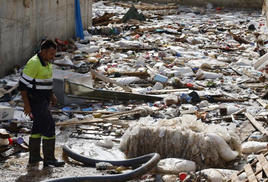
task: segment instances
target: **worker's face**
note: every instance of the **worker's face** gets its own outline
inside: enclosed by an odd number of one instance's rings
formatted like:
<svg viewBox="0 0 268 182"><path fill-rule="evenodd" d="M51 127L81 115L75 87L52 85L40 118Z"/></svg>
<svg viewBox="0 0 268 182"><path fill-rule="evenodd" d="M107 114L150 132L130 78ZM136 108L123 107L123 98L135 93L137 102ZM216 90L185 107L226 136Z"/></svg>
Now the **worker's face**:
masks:
<svg viewBox="0 0 268 182"><path fill-rule="evenodd" d="M43 57L44 61L48 62L52 62L50 61L54 60L56 53L56 49L55 49L52 47L50 47L50 48L46 50L44 49L42 50L43 54Z"/></svg>

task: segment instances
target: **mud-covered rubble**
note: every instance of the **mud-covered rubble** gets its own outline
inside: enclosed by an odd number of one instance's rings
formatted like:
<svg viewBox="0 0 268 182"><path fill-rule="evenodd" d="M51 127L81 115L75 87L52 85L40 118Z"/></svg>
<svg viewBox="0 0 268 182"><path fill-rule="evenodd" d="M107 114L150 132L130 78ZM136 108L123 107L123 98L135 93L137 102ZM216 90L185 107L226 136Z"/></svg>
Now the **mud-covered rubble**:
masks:
<svg viewBox="0 0 268 182"><path fill-rule="evenodd" d="M57 156L62 156L61 146L68 145L75 152L85 156L105 160L122 160L126 157L135 157L155 152L159 153L164 160L159 163L157 167L135 181L226 181L248 163L252 163L262 153L267 155L267 76L266 72L268 33L265 19L260 10L241 10L218 7L209 4L205 7L186 7L178 6L135 4L137 17L143 15L147 20L132 17L122 24L124 15L130 14L128 5L123 3L95 2L93 6L93 27L84 30L85 39L76 41L72 39L64 40L54 39L59 47L53 66L54 70L63 70L70 75L73 73L91 80L89 85L83 81L62 79L64 83L68 83L73 92L60 92L65 96L61 101L70 103L60 103L51 110L57 126ZM106 170L98 171L63 155L67 163L63 168L46 169L39 166L27 168L28 156L28 143L32 122L31 117L26 117L23 112L23 103L17 87L22 68L16 66L9 75L1 79L0 98L1 142L1 179L8 181L40 181L53 178L125 173L131 169L126 167L105 165ZM238 177L241 181L247 177L243 170ZM9 144L8 138L13 139L14 145ZM76 99L68 99L75 93ZM24 142L15 142L22 137ZM172 164L176 159L180 165ZM74 81L79 86L71 85ZM266 177L258 176L260 180Z"/></svg>

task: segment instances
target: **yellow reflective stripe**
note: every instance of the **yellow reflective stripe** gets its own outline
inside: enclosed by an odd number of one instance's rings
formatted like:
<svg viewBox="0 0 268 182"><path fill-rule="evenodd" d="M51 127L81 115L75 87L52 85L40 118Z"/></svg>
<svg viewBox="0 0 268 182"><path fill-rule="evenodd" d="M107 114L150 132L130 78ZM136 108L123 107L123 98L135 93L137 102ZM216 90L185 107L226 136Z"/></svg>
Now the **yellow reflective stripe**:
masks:
<svg viewBox="0 0 268 182"><path fill-rule="evenodd" d="M31 88L34 86L31 84L23 78L21 76L20 81L23 82L27 87Z"/></svg>
<svg viewBox="0 0 268 182"><path fill-rule="evenodd" d="M43 90L48 90L53 89L53 85L49 86L44 86L36 85L36 89Z"/></svg>
<svg viewBox="0 0 268 182"><path fill-rule="evenodd" d="M22 77L25 78L27 80L31 81L35 78L29 76L24 73L23 72Z"/></svg>
<svg viewBox="0 0 268 182"><path fill-rule="evenodd" d="M29 137L34 138L41 138L42 136L42 134L40 133L38 134L33 134Z"/></svg>
<svg viewBox="0 0 268 182"><path fill-rule="evenodd" d="M38 82L53 82L53 79L35 79L37 83Z"/></svg>
<svg viewBox="0 0 268 182"><path fill-rule="evenodd" d="M55 139L56 138L55 134L53 137L49 137L43 136L43 139Z"/></svg>

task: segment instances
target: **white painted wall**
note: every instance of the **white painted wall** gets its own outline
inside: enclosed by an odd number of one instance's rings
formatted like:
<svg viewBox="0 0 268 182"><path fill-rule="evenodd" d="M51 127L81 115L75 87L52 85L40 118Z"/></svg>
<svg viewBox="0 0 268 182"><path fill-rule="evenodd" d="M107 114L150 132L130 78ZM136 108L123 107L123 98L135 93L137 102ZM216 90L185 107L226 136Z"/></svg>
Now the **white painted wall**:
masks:
<svg viewBox="0 0 268 182"><path fill-rule="evenodd" d="M74 7L75 5L74 0L0 0L0 78L4 76L7 70L12 69L16 65L23 66L31 56L32 56L37 45L42 36L46 36L52 39L58 38L66 41L69 38L75 38L75 11ZM92 20L92 0L80 0L80 5L83 28L86 29L91 26ZM25 7L23 3L28 1L30 7Z"/></svg>

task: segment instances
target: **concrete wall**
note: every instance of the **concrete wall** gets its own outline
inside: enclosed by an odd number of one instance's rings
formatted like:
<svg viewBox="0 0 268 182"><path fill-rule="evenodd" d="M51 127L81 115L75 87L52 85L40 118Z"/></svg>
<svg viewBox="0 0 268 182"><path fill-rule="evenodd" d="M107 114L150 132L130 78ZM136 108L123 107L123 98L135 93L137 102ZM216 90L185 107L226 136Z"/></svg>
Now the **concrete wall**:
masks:
<svg viewBox="0 0 268 182"><path fill-rule="evenodd" d="M37 45L42 36L46 36L51 39L58 38L66 41L69 37L75 38L75 0L0 0L0 78L6 74L8 70L13 69L15 65L23 66L31 56L32 56ZM84 29L91 25L92 19L92 0L80 0L81 15ZM26 8L27 2L29 6Z"/></svg>

